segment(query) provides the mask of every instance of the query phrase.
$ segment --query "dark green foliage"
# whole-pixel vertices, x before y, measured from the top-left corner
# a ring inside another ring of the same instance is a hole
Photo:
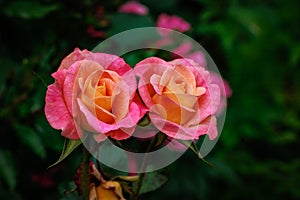
[[[205,159],[214,164],[217,168],[212,168],[199,160],[192,152],[188,152],[164,171],[169,181],[160,189],[143,195],[141,199],[300,199],[299,185],[300,181],[300,137],[300,45],[299,12],[300,2],[295,0],[272,0],[267,2],[254,0],[237,1],[233,0],[221,1],[214,0],[160,1],[142,0],[149,8],[150,14],[146,16],[139,16],[117,13],[117,8],[125,1],[88,1],[28,0],[26,1],[0,1],[0,20],[1,24],[0,39],[0,123],[1,127],[0,154],[0,199],[76,199],[74,192],[63,198],[65,191],[71,191],[75,186],[72,182],[73,175],[81,159],[81,152],[76,150],[60,164],[52,168],[46,169],[58,159],[62,149],[64,138],[46,122],[43,109],[46,86],[54,81],[50,75],[58,68],[60,61],[76,47],[91,50],[103,39],[90,37],[87,32],[88,26],[92,26],[110,36],[126,29],[154,25],[158,15],[163,12],[180,15],[192,24],[192,29],[186,33],[203,45],[213,58],[223,76],[229,83],[233,92],[229,102],[225,124],[221,137],[215,148]],[[139,52],[126,54],[124,58],[131,64],[146,56],[156,54],[148,50],[144,55]],[[98,6],[104,6],[104,14],[98,19],[94,18]],[[146,185],[142,190],[152,191]]]

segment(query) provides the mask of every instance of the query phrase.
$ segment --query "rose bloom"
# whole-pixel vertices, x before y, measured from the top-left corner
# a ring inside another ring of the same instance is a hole
[[[129,1],[123,4],[119,7],[118,11],[122,13],[128,13],[140,15],[144,15],[148,14],[148,8],[140,3],[135,1]]]
[[[182,18],[178,16],[174,15],[168,15],[164,13],[160,15],[159,16],[157,20],[157,27],[168,29],[176,30],[180,32],[184,32],[189,30],[190,28],[190,24]],[[166,30],[161,30],[160,28],[159,32],[161,35],[166,36],[170,34],[170,31]]]
[[[219,105],[220,99],[220,91],[219,86],[211,83],[210,73],[197,63],[189,59],[178,59],[168,62],[156,57],[151,57],[140,62],[135,66],[134,70],[139,79],[138,90],[141,98],[149,110],[149,116],[152,122],[158,129],[172,138],[184,140],[198,140],[200,135],[208,134],[209,138],[213,139],[217,137],[217,124],[215,114]]]
[[[62,130],[62,135],[70,139],[78,139],[83,135],[83,131],[94,133],[94,137],[97,142],[105,140],[109,136],[118,140],[129,138],[134,131],[137,123],[146,112],[136,95],[136,79],[130,66],[122,59],[117,56],[103,53],[94,53],[76,48],[71,54],[64,58],[58,70],[52,75],[55,80],[53,84],[49,85],[46,95],[45,113],[48,121],[53,128]]]

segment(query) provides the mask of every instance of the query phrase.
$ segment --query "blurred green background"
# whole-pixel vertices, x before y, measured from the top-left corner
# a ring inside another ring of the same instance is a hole
[[[54,81],[49,75],[58,68],[60,61],[76,47],[91,50],[104,39],[123,30],[136,27],[155,26],[157,17],[162,13],[174,14],[183,18],[191,24],[191,30],[185,33],[204,46],[216,63],[222,75],[229,83],[233,92],[228,102],[227,116],[221,137],[213,151],[206,158],[218,167],[212,168],[199,160],[189,151],[165,170],[169,179],[168,183],[158,190],[144,195],[142,199],[300,199],[300,150],[299,146],[300,122],[300,16],[299,12],[300,1],[294,0],[245,0],[241,1],[231,0],[222,1],[212,0],[170,0],[166,1],[156,0],[146,0],[140,1],[149,8],[149,14],[144,16],[117,13],[118,7],[125,2],[120,0],[106,1],[86,0],[88,1],[70,0],[58,1],[44,0],[8,1],[0,0],[0,68],[0,125],[1,129],[0,152],[0,199],[72,199],[72,197],[63,197],[67,190],[71,190],[73,176],[81,158],[81,150],[76,150],[71,157],[55,167],[47,169],[59,156],[64,141],[59,132],[51,128],[45,118],[43,110],[46,86]],[[91,26],[94,31],[103,31],[104,37],[91,34]]]

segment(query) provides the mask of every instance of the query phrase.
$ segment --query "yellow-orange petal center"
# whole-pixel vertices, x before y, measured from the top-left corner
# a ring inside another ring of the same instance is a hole
[[[178,124],[185,124],[195,113],[198,108],[198,98],[206,92],[206,89],[202,87],[196,87],[196,82],[195,77],[191,71],[186,67],[181,65],[177,65],[173,71],[167,69],[162,76],[156,76],[156,82],[160,83],[158,88],[162,89],[160,94],[158,93],[152,95],[152,99],[153,103],[161,105],[160,109],[164,109],[165,110],[160,112],[165,119],[174,122]]]
[[[107,71],[104,71],[101,76],[97,85],[96,84],[96,89],[94,99],[96,107],[95,106],[96,115],[99,120],[109,124],[114,123],[115,119],[114,115],[111,113],[112,109],[113,94],[115,87],[116,83],[121,79],[120,76],[116,73],[111,72]]]

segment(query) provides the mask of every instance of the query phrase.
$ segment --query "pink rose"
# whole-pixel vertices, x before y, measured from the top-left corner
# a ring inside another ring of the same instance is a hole
[[[130,66],[117,56],[101,53],[93,53],[86,50],[81,51],[77,48],[62,61],[58,71],[52,74],[55,79],[54,83],[48,86],[46,97],[45,111],[47,119],[53,128],[62,130],[62,135],[70,139],[78,139],[83,135],[82,130],[94,133],[94,137],[97,142],[104,140],[109,136],[118,140],[129,138],[134,131],[136,125],[146,111],[138,100],[136,93],[136,79]]]
[[[144,15],[148,14],[148,8],[140,3],[135,1],[129,1],[120,6],[118,11],[122,13],[128,13],[140,15]]]
[[[217,137],[216,117],[213,115],[216,113],[220,100],[220,90],[218,85],[211,83],[210,73],[201,66],[192,60],[188,59],[178,59],[168,62],[156,57],[151,57],[140,62],[136,65],[134,70],[139,79],[138,89],[141,98],[149,110],[149,114],[151,121],[158,129],[172,138],[184,140],[193,140],[198,139],[200,135],[208,134],[209,138],[213,139]]]
[[[162,13],[164,14],[159,15],[159,16],[157,20],[157,27],[169,29],[176,30],[180,32],[184,32],[189,30],[190,28],[190,24],[186,21],[180,17],[175,15],[169,15]],[[164,31],[160,30],[159,29],[159,33],[162,35],[169,35],[169,31],[165,30]]]

